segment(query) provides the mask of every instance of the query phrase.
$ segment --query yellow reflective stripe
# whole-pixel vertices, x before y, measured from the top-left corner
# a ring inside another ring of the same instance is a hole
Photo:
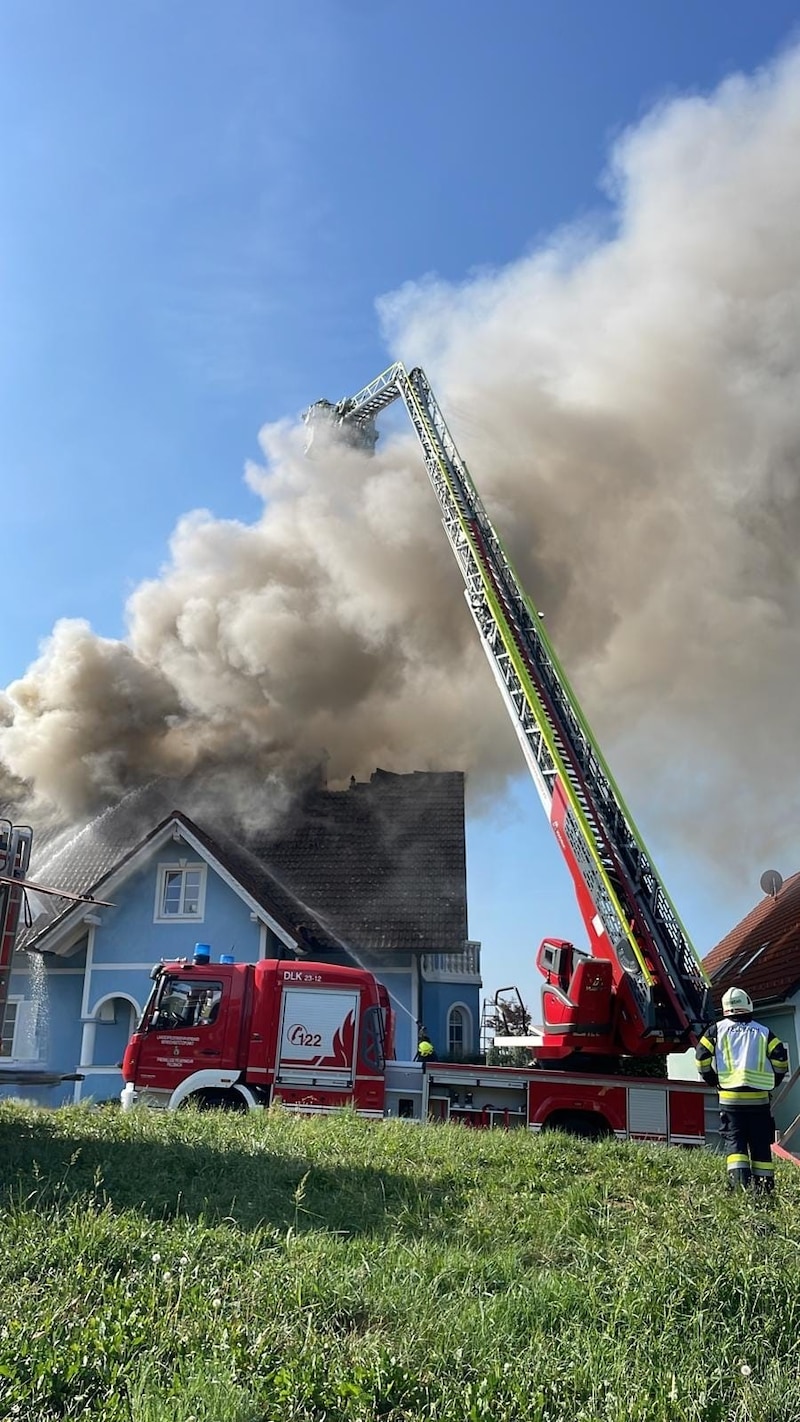
[[[752,1166],[753,1170],[762,1173],[772,1174],[775,1170],[774,1162],[770,1161],[753,1161]]]
[[[749,1156],[744,1154],[733,1154],[727,1156],[726,1160],[728,1168],[737,1168],[742,1165],[749,1166],[750,1162]]]
[[[763,1035],[759,1035],[758,1042],[758,1058],[756,1070],[760,1073],[764,1073],[766,1066],[767,1038]]]
[[[701,1055],[700,1048],[704,1049],[703,1055],[713,1056],[715,1051],[715,1046],[708,1037],[704,1035],[700,1038],[697,1049],[697,1056]]]
[[[788,1059],[788,1052],[784,1043],[777,1039],[772,1038],[768,1044],[767,1055],[772,1069],[776,1076],[783,1075],[788,1069],[789,1064]]]
[[[769,1093],[765,1091],[754,1090],[750,1089],[746,1090],[733,1088],[728,1090],[720,1089],[719,1098],[721,1104],[738,1105],[744,1106],[766,1104],[769,1100]]]

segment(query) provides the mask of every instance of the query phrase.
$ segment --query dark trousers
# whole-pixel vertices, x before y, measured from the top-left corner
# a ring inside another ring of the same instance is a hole
[[[725,1105],[721,1107],[721,1132],[726,1146],[728,1179],[731,1185],[746,1185],[753,1181],[768,1189],[773,1186],[774,1168],[771,1147],[774,1137],[774,1124],[769,1104],[738,1106]]]

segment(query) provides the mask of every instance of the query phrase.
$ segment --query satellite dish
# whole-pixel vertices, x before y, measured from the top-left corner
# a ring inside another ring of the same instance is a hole
[[[780,873],[773,869],[767,869],[762,875],[760,879],[760,886],[764,894],[776,898],[783,884],[783,879]]]

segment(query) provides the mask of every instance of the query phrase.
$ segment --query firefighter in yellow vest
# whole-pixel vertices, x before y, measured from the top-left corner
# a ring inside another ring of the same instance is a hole
[[[435,1057],[435,1050],[424,1026],[419,1029],[417,1051],[414,1060],[422,1062],[423,1067]]]
[[[705,1031],[696,1048],[696,1063],[703,1079],[718,1088],[722,1131],[727,1148],[727,1177],[730,1188],[750,1186],[769,1193],[774,1187],[774,1165],[771,1152],[774,1128],[770,1105],[770,1093],[789,1068],[787,1046],[766,1027],[753,1019],[753,1002],[742,988],[727,989],[722,1000],[723,1018]]]

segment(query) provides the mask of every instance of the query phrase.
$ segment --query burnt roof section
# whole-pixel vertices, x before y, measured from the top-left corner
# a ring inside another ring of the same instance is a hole
[[[800,984],[800,872],[787,879],[775,897],[766,897],[705,957],[704,966],[711,979],[714,999],[718,1006],[724,990],[733,986],[743,987],[756,1004],[782,1000],[792,995]]]
[[[367,783],[352,783],[348,792],[312,792],[281,826],[279,834],[257,835],[251,845],[259,860],[269,865],[285,887],[307,903],[342,942],[377,953],[463,951],[467,937],[464,777],[461,772],[394,774],[378,769]]]
[[[367,783],[352,783],[348,791],[317,789],[305,792],[277,819],[265,800],[263,820],[237,826],[234,814],[186,812],[175,805],[203,805],[202,785],[165,779],[134,791],[81,828],[35,828],[31,878],[47,886],[102,897],[103,883],[176,816],[252,897],[299,942],[298,951],[307,956],[335,957],[348,950],[388,953],[463,950],[467,938],[464,779],[460,772],[396,775],[378,769]],[[73,907],[53,897],[42,901],[46,914],[19,934],[19,947],[35,946]]]

